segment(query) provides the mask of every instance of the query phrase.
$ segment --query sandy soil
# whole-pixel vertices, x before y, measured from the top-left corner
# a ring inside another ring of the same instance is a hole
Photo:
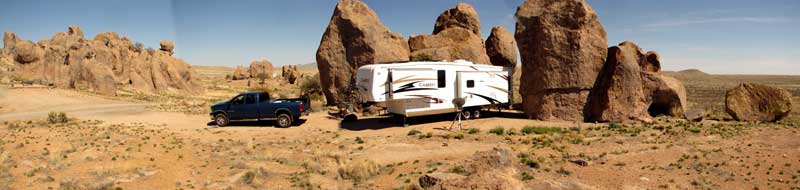
[[[455,173],[461,175],[472,175],[459,169],[472,160],[475,153],[500,148],[512,151],[516,169],[509,171],[510,181],[536,187],[571,189],[566,184],[577,184],[581,187],[607,189],[781,189],[800,188],[800,159],[799,123],[766,124],[707,121],[695,124],[660,117],[656,123],[639,125],[616,125],[563,122],[544,122],[517,118],[520,114],[511,112],[491,114],[486,118],[464,121],[464,128],[474,132],[444,130],[451,125],[451,115],[414,118],[407,128],[385,117],[369,117],[353,123],[342,123],[323,112],[313,113],[297,126],[289,128],[273,128],[271,122],[239,122],[223,128],[210,126],[208,115],[156,111],[148,108],[148,104],[106,98],[68,90],[50,89],[13,89],[5,91],[0,105],[0,189],[259,189],[402,189],[416,186],[419,176],[431,173]],[[74,118],[71,122],[51,124],[43,120],[50,111],[61,111]],[[543,130],[524,134],[525,127]],[[499,134],[489,133],[499,127],[505,130]]]

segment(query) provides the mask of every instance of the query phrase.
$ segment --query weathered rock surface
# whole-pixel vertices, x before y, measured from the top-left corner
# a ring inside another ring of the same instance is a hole
[[[333,105],[343,100],[343,89],[351,83],[355,76],[354,70],[361,66],[372,64],[408,61],[410,52],[407,41],[402,35],[391,32],[382,24],[376,13],[360,0],[341,0],[336,7],[326,30],[322,37],[316,56],[317,63],[320,73],[321,84],[328,104]]]
[[[546,120],[560,120],[583,121],[583,110],[589,93],[605,60],[607,51],[606,33],[595,12],[584,0],[527,0],[518,7],[516,14],[517,21],[515,37],[522,60],[522,77],[520,83],[520,93],[523,99],[523,109],[530,118]]]
[[[474,34],[470,31],[466,29],[458,27],[455,27],[446,29],[435,35],[422,35],[414,36],[409,39],[409,46],[412,52],[410,58],[413,61],[439,61],[446,60],[450,61],[459,60],[465,60],[470,61],[476,64],[490,64],[491,62],[487,54],[481,37]]]
[[[70,26],[67,32],[59,32],[50,39],[42,40],[35,44],[26,40],[16,40],[16,35],[5,33],[4,40],[5,46],[4,50],[15,56],[14,63],[16,68],[12,74],[27,80],[40,80],[64,88],[84,89],[107,95],[115,95],[117,91],[122,89],[145,93],[168,92],[196,92],[201,90],[199,85],[194,81],[194,74],[189,64],[170,56],[169,52],[156,50],[146,51],[136,46],[127,38],[119,38],[116,33],[108,32],[99,34],[93,39],[85,39],[80,28],[76,26]]]
[[[449,28],[456,27],[460,27],[466,29],[470,31],[477,36],[481,37],[481,27],[479,17],[477,11],[470,5],[466,3],[458,3],[456,7],[449,9],[444,12],[440,14],[435,23],[434,30],[432,34],[437,34]]]
[[[466,176],[450,173],[440,173],[436,172],[438,173],[432,173],[426,174],[424,175],[419,178],[419,185],[423,188],[427,188],[435,186],[435,185],[443,183],[444,181],[457,180],[461,180],[465,178],[466,178]]]
[[[682,117],[686,103],[685,89],[680,81],[657,72],[647,71],[652,68],[650,63],[659,63],[659,59],[647,56],[655,54],[655,52],[649,52],[645,54],[639,46],[631,42],[626,41],[608,49],[608,57],[589,96],[585,111],[587,121],[596,122],[647,120],[652,116],[663,115]]]
[[[735,120],[742,121],[761,121],[770,122],[777,121],[789,115],[792,107],[792,95],[786,90],[759,84],[745,83],[727,91],[726,96],[726,112],[732,116]]]
[[[296,83],[298,78],[301,78],[300,74],[296,65],[289,65],[285,66],[282,66],[282,75],[281,73],[282,78],[291,84],[295,84]]]
[[[272,63],[266,60],[261,60],[263,61],[252,61],[249,67],[248,72],[251,78],[270,78],[272,77],[272,73],[274,69]]]
[[[485,45],[486,47],[486,52],[490,60],[492,65],[508,67],[515,67],[517,63],[517,45],[512,34],[503,27],[500,26],[493,27],[490,35],[486,41]]]

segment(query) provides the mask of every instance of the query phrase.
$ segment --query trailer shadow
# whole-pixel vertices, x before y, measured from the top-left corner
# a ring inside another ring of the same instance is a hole
[[[387,115],[377,117],[358,119],[357,121],[345,122],[340,122],[340,128],[353,131],[370,130],[377,130],[396,127],[405,127],[402,119],[397,118],[393,118]],[[434,129],[446,130],[456,118],[454,113],[449,113],[447,114],[443,114],[423,116],[419,116],[406,119],[405,124],[409,126],[440,122],[448,122],[439,127],[435,127]],[[493,118],[518,118],[520,119],[527,118],[522,112],[487,112],[489,111],[483,113],[482,119]]]
[[[231,121],[226,127],[273,127],[276,125],[275,121]],[[288,128],[295,127],[299,127],[307,121],[306,119],[300,119],[290,127]],[[213,122],[214,121],[206,123],[208,127],[219,127]]]

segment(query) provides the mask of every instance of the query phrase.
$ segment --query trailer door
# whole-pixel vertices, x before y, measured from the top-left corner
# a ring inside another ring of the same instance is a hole
[[[437,71],[430,69],[389,69],[390,77],[387,83],[386,92],[387,100],[396,100],[411,99],[429,97],[438,90],[439,83],[438,85]]]
[[[504,104],[509,102],[509,92],[508,72],[504,71],[460,71],[457,75],[457,88],[456,93],[458,97],[465,98],[465,107],[474,106],[492,105],[499,104]]]

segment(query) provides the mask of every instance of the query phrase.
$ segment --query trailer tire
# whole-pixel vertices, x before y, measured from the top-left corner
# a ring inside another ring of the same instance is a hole
[[[221,113],[215,115],[214,120],[215,124],[219,127],[224,127],[228,125],[230,121],[225,114]]]
[[[275,127],[282,128],[287,128],[291,126],[293,122],[291,116],[285,113],[281,113],[277,117],[276,116]]]
[[[467,120],[472,119],[472,115],[470,111],[469,110],[466,110],[462,111],[462,117],[465,119],[463,120]]]
[[[481,118],[481,114],[480,109],[475,109],[474,111],[473,109],[472,117],[475,119]]]

